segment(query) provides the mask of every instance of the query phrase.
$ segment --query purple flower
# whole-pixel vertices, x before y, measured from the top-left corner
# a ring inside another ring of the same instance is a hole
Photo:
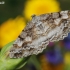
[[[62,55],[60,51],[60,48],[56,47],[56,48],[49,50],[46,52],[46,58],[49,60],[47,61],[53,64],[57,64],[63,61],[63,59]]]
[[[54,46],[54,42],[49,42],[48,46],[50,47]]]
[[[68,37],[66,37],[63,41],[65,48],[65,49],[70,50],[70,34],[69,32]]]

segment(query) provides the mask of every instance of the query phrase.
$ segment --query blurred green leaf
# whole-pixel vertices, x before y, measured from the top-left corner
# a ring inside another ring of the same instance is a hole
[[[1,58],[6,55],[6,53],[11,47],[14,42],[13,40],[12,42],[11,42],[3,47],[0,53],[0,58]]]
[[[25,65],[26,64],[28,59],[30,58],[28,57],[23,58],[13,59],[9,58],[8,54],[8,50],[9,51],[11,47],[14,42],[13,40],[12,42],[11,42],[2,48],[1,52],[0,53],[0,70],[13,70],[18,69]]]
[[[40,63],[37,58],[36,55],[32,55],[30,59],[29,60],[30,64],[32,62],[34,66],[35,66],[37,70],[42,70]]]
[[[64,70],[70,70],[70,64],[65,64]]]

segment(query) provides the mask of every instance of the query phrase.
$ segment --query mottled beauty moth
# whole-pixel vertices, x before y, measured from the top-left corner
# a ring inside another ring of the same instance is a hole
[[[9,57],[12,58],[21,58],[26,57],[30,55],[36,54],[37,56],[37,54],[42,52],[47,46],[49,43],[50,42],[52,42],[62,40],[67,36],[70,31],[70,11],[68,10],[59,12],[52,13],[44,14],[37,16],[36,15],[32,16],[32,20],[29,22],[25,28],[21,33],[13,44],[9,52]]]

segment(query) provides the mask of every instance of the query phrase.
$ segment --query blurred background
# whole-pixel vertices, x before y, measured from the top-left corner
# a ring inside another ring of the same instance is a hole
[[[0,49],[8,43],[16,39],[21,32],[27,24],[27,22],[31,19],[31,15],[35,14],[37,15],[45,13],[56,12],[63,10],[70,10],[70,0],[0,0]],[[58,42],[50,42],[46,49],[40,54],[36,56],[35,55],[31,56],[31,57],[28,61],[28,62],[25,66],[20,69],[21,70],[70,70],[70,32],[67,37],[63,40]]]

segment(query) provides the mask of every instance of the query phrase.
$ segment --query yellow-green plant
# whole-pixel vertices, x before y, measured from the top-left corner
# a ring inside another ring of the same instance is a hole
[[[0,52],[0,70],[13,70],[18,69],[22,67],[26,64],[28,59],[30,58],[28,57],[24,58],[14,59],[9,58],[8,54],[9,48],[10,50],[12,43],[13,45],[14,40],[13,42],[11,42],[5,46],[4,46]]]

